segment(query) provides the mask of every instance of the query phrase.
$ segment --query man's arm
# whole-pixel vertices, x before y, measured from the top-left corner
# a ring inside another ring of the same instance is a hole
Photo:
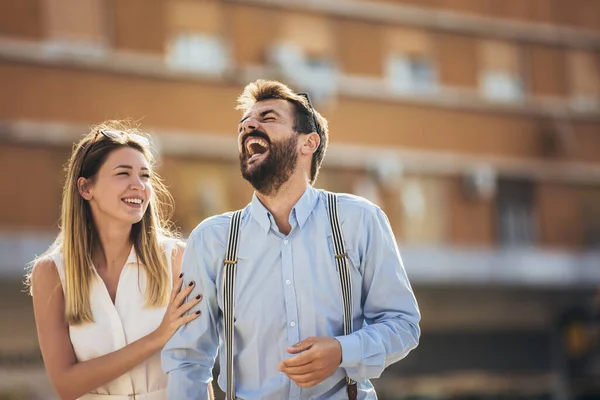
[[[184,285],[195,282],[197,290],[204,298],[200,305],[189,312],[195,312],[200,309],[201,313],[195,324],[188,324],[181,327],[167,343],[162,352],[162,365],[164,370],[168,375],[168,382],[167,393],[169,399],[185,400],[208,399],[210,382],[212,381],[212,371],[219,344],[217,329],[218,309],[216,287],[214,280],[210,273],[213,268],[208,252],[204,249],[202,236],[205,229],[200,228],[193,232],[185,250],[181,269],[184,276]]]
[[[361,263],[364,267],[363,278],[363,291],[365,298],[363,309],[366,326],[349,335],[336,337],[342,348],[342,363],[339,365],[345,369],[349,377],[357,381],[379,377],[387,366],[402,359],[418,345],[420,334],[419,322],[420,316],[418,306],[406,274],[389,221],[381,209],[377,207],[374,213],[365,211],[364,223],[366,232],[359,240],[359,247],[362,253]]]

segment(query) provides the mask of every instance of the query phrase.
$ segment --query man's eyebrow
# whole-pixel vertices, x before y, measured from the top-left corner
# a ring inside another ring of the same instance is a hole
[[[276,110],[272,109],[268,109],[260,113],[260,116],[263,117],[270,113],[273,113],[277,115],[277,116],[281,116],[280,115]]]
[[[264,117],[266,115],[270,113],[273,113],[277,115],[277,116],[281,116],[280,115],[276,110],[272,109],[268,109],[259,113],[260,117]],[[239,123],[240,124],[250,117],[249,115],[240,120]]]

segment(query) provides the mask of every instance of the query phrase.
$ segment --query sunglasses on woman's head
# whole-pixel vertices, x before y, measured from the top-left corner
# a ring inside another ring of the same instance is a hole
[[[129,133],[117,130],[112,130],[103,129],[96,131],[94,137],[87,146],[82,159],[81,166],[81,170],[78,176],[82,176],[83,168],[86,159],[90,151],[97,142],[98,135],[101,134],[108,139],[117,140],[122,140],[125,136],[129,136],[134,137],[145,145],[150,145],[147,139],[143,137],[136,134],[129,134]]]

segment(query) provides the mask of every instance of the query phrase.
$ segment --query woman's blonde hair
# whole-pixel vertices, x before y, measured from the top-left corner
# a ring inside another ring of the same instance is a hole
[[[78,178],[82,177],[93,180],[109,154],[118,148],[129,147],[140,151],[151,165],[155,163],[149,139],[131,122],[110,120],[93,127],[90,132],[75,145],[66,167],[66,178],[63,190],[60,229],[58,237],[46,253],[34,260],[32,264],[58,249],[62,252],[65,272],[64,286],[65,300],[65,313],[68,323],[74,325],[93,321],[90,303],[90,288],[94,279],[98,279],[93,267],[91,257],[93,249],[99,245],[99,238],[91,213],[89,203],[80,195],[77,184]],[[170,289],[168,261],[161,245],[161,240],[177,237],[171,227],[170,219],[173,209],[172,197],[158,175],[153,172],[149,178],[155,194],[149,199],[148,207],[141,221],[132,226],[131,239],[138,258],[138,262],[144,266],[147,276],[146,295],[146,304],[150,306],[159,306],[167,304]],[[103,130],[119,133],[110,135],[101,134]]]

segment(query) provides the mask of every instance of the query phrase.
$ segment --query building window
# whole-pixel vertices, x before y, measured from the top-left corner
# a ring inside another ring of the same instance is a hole
[[[498,41],[485,40],[480,42],[480,89],[483,95],[488,99],[494,101],[503,101],[507,102],[518,101],[523,98],[523,86],[521,76],[520,59],[517,46],[510,43]]]
[[[190,71],[208,75],[219,75],[225,72],[230,64],[228,47],[222,34],[221,13],[220,3],[213,1],[200,2],[185,0],[168,2],[167,9],[167,20],[168,40],[166,57],[168,65],[173,69]]]
[[[572,106],[577,109],[583,111],[595,110],[600,108],[600,54],[598,53],[575,50],[567,53],[567,72],[569,84],[569,93]]]
[[[406,55],[400,54],[393,54],[388,57],[386,68],[389,86],[392,92],[399,94],[407,94],[414,93],[421,94],[434,92],[437,86],[437,73],[430,59],[426,59],[412,58]]]
[[[581,206],[582,214],[583,236],[584,245],[586,249],[600,250],[600,188],[594,187],[596,188],[586,188],[583,193],[583,197]]]
[[[325,16],[310,15],[285,12],[279,16],[279,36],[277,41],[273,43],[268,51],[268,60],[286,80],[304,90],[308,90],[316,101],[325,100],[333,96],[337,89],[337,80],[338,68],[332,56],[335,51],[333,31],[330,21]]]
[[[407,176],[402,179],[400,200],[402,207],[402,240],[407,243],[418,244],[440,244],[446,242],[448,238],[448,212],[447,208],[449,195],[446,182],[438,178]]]
[[[100,0],[44,0],[44,23],[46,30],[46,38],[45,49],[48,53],[94,57],[103,57],[107,54],[108,44],[106,9],[105,1]]]
[[[426,32],[416,30],[396,28],[386,32],[386,75],[389,87],[392,92],[400,95],[411,94],[422,94],[435,92],[438,80],[436,67],[434,62],[431,39]]]
[[[202,74],[211,75],[220,75],[225,71],[228,65],[228,55],[222,38],[206,35],[189,33],[175,35],[170,40],[167,53],[167,64],[173,69],[197,72]]]
[[[535,213],[534,196],[534,184],[529,181],[499,179],[497,189],[497,203],[498,241],[501,245],[512,246],[530,246],[537,243],[537,221]]]
[[[528,70],[528,90],[531,95],[540,100],[563,101],[568,94],[567,66],[566,51],[561,47],[557,47],[532,44],[527,46],[528,56],[528,60],[527,64]]]

